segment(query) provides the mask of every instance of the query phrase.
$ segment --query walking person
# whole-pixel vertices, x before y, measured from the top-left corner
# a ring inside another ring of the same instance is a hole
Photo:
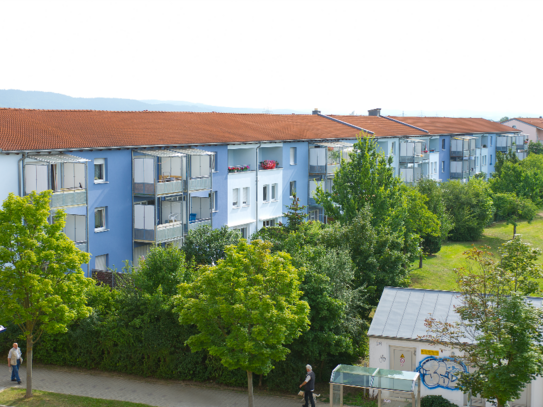
[[[311,407],[315,407],[315,401],[313,395],[315,384],[315,374],[312,370],[311,364],[306,365],[306,370],[307,374],[305,380],[299,387],[302,388],[303,386],[305,403],[302,407],[309,407],[309,403],[311,403]]]
[[[10,366],[12,370],[11,373],[11,381],[17,381],[21,385],[21,381],[19,375],[19,367],[23,360],[21,356],[21,352],[19,348],[17,343],[14,343],[8,354],[8,367]]]

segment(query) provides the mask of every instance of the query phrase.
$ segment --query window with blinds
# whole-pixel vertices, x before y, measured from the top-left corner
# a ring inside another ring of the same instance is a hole
[[[190,157],[191,165],[191,178],[206,178],[210,176],[211,170],[211,156],[207,155],[198,156],[194,155]]]
[[[97,270],[101,270],[106,271],[108,266],[107,265],[107,259],[108,255],[106,254],[104,255],[100,255],[95,257],[95,269]]]
[[[235,207],[239,207],[239,188],[234,188],[232,192],[232,206]]]
[[[249,187],[244,187],[242,193],[242,205],[247,206],[250,204],[249,197]]]

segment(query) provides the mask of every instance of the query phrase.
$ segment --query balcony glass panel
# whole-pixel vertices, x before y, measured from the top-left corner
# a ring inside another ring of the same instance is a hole
[[[76,190],[57,192],[53,193],[51,200],[51,207],[53,208],[73,206],[79,206],[86,205],[87,192],[84,188],[80,190]]]
[[[200,178],[192,179],[192,178],[188,180],[188,191],[207,190],[212,188],[212,178],[210,177],[208,178]]]
[[[183,222],[173,222],[175,223],[170,223],[157,226],[157,236],[156,241],[157,243],[180,239],[183,237]]]

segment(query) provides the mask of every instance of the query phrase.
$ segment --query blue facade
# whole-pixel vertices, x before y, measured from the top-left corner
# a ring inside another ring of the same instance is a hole
[[[304,206],[308,206],[308,191],[309,185],[308,168],[309,164],[308,157],[308,142],[294,142],[292,143],[284,143],[283,148],[283,187],[282,196],[283,212],[287,212],[286,207],[291,205],[292,201],[290,197],[290,182],[295,181],[296,183],[296,193],[300,200],[300,205]],[[295,148],[296,153],[295,158],[295,164],[291,164],[290,155],[291,148]]]
[[[132,260],[132,243],[133,239],[132,230],[132,159],[130,150],[102,150],[87,152],[76,152],[77,156],[91,160],[88,165],[88,247],[91,254],[90,269],[95,269],[95,256],[107,255],[107,267],[122,270],[124,260]],[[106,160],[105,173],[106,183],[94,183],[94,162],[95,158],[102,158]],[[96,208],[106,208],[106,231],[95,232],[94,217]]]
[[[440,180],[445,181],[450,178],[450,146],[451,136],[439,136],[439,156],[438,175]]]
[[[228,218],[228,164],[228,150],[226,145],[220,146],[205,146],[199,147],[203,150],[215,153],[215,168],[213,172],[213,192],[215,195],[215,208],[212,214],[212,225],[214,229],[220,228],[227,224]]]

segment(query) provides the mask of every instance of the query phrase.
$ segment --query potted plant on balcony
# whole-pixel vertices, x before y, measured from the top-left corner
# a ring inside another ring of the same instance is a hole
[[[278,162],[274,160],[265,160],[261,162],[260,163],[261,169],[266,170],[275,169]]]
[[[485,144],[482,145],[483,148],[487,148],[487,145]]]
[[[428,150],[426,149],[422,151],[424,152],[422,153],[428,153]]]

